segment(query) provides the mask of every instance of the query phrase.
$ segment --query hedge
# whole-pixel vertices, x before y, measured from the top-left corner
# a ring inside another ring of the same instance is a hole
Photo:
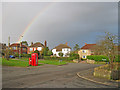
[[[92,56],[87,56],[87,59],[98,61],[104,61],[101,59],[106,59],[108,63],[109,59],[109,58],[105,56],[101,55],[90,55]]]
[[[115,57],[115,61],[118,62],[120,62],[120,55],[116,55]]]
[[[87,59],[98,61],[104,61],[101,59],[106,59],[107,62],[109,62],[109,58],[107,56],[101,55],[90,55],[92,56],[87,56]],[[120,56],[120,55],[116,55],[114,61],[119,62],[120,62],[120,58],[119,60]]]
[[[77,58],[74,57],[56,57],[44,56],[44,59],[47,60],[72,60]]]
[[[31,57],[31,54],[20,54],[20,57],[29,57],[27,58]],[[15,57],[19,57],[19,54],[15,54]]]

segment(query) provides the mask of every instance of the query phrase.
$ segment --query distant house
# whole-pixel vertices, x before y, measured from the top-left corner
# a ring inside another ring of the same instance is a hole
[[[68,53],[70,53],[71,49],[72,48],[68,46],[66,42],[66,44],[60,44],[54,48],[52,50],[53,56],[61,57],[59,55],[59,53],[63,53],[63,57],[69,57]]]
[[[89,44],[85,43],[85,44],[78,52],[78,53],[80,57],[80,58],[85,59],[86,59],[88,55],[93,55],[94,54],[93,49],[93,47],[97,44]]]
[[[26,45],[22,45],[22,43],[14,43],[10,45],[9,44],[10,49],[12,49],[14,53],[19,54],[19,53],[23,54],[27,54],[27,46]]]
[[[33,44],[33,42],[31,42],[31,46],[28,47],[28,54],[31,54],[29,53],[36,51],[34,50],[38,50],[40,53],[42,50],[46,45],[46,41],[45,40],[45,45],[41,44],[43,43],[37,42]]]

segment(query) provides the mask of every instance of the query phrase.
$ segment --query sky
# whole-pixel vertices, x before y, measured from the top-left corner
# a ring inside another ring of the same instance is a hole
[[[114,34],[118,34],[118,3],[116,2],[3,2],[2,5],[2,42],[7,44],[9,35],[10,37],[10,43],[14,43],[18,42],[20,36],[22,35],[21,41],[26,41],[30,44],[31,42],[36,43],[34,42],[39,42],[44,43],[45,39],[46,40],[49,47],[51,49],[60,44],[63,43],[63,44],[67,42],[69,46],[73,48],[77,43],[81,47],[86,43],[96,43],[100,37],[100,36],[104,35],[104,32],[109,32]]]

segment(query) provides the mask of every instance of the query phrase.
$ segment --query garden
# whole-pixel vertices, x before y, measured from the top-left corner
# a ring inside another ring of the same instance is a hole
[[[96,65],[97,63],[101,64],[99,63],[103,64],[101,63],[106,64],[99,67],[94,68],[94,73],[93,73],[95,77],[100,77],[112,80],[120,80],[120,58],[119,60],[120,56],[120,55],[116,55],[113,60],[113,63],[110,63],[109,58],[107,56],[101,55],[90,55],[92,56],[87,56],[87,59],[90,60],[94,60]]]

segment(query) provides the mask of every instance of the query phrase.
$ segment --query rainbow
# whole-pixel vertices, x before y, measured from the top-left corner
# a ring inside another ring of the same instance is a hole
[[[50,3],[43,8],[38,14],[34,17],[33,18],[31,21],[26,27],[20,36],[18,40],[18,43],[20,43],[22,39],[22,38],[25,34],[31,27],[35,22],[38,18],[39,16],[40,18],[40,14],[41,15],[51,6],[56,2],[52,2],[54,3]]]

